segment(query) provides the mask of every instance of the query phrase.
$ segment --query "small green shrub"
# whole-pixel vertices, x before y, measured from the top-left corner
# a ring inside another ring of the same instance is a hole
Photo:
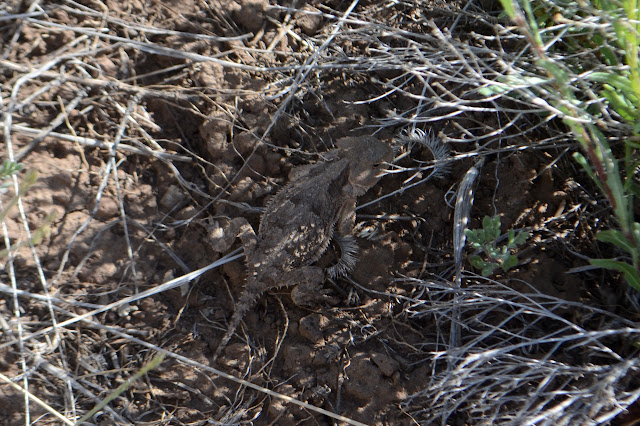
[[[13,195],[0,211],[0,221],[4,220],[10,212],[17,204],[19,200],[37,180],[37,173],[33,170],[28,170],[24,175],[19,185],[17,194]],[[0,167],[0,195],[7,193],[12,184],[11,182],[7,181],[10,177],[23,169],[23,165],[6,159]],[[31,237],[29,241],[25,242],[20,242],[12,248],[13,251],[17,250],[27,244],[38,244],[51,232],[50,225],[55,218],[55,214],[50,214],[45,219],[42,225],[41,225],[31,233]],[[0,258],[4,258],[8,256],[9,252],[6,248],[0,251]]]
[[[13,162],[9,160],[5,160],[0,167],[0,194],[6,193],[11,185],[11,183],[5,181],[14,174],[22,170],[23,166],[22,164]]]
[[[524,243],[529,237],[529,233],[521,231],[516,233],[514,230],[509,230],[506,236],[508,242],[502,245],[498,245],[501,235],[500,231],[501,221],[499,216],[490,217],[486,216],[483,218],[482,229],[473,230],[469,229],[465,230],[468,243],[471,247],[484,253],[484,258],[479,255],[471,255],[470,260],[471,264],[476,268],[480,270],[483,276],[490,276],[499,266],[505,272],[512,268],[518,264],[518,257],[511,253],[516,247]]]

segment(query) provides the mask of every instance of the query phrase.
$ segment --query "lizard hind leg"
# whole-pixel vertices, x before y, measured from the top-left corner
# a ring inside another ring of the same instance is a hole
[[[231,222],[234,222],[237,230],[237,237],[240,238],[246,257],[250,257],[251,253],[253,253],[257,244],[257,237],[255,232],[253,228],[246,219],[242,218],[236,218]]]
[[[313,307],[319,303],[326,299],[331,300],[327,295],[330,291],[322,289],[322,285],[326,277],[326,273],[322,268],[314,266],[306,266],[290,272],[283,277],[283,283],[279,286],[293,286],[291,293],[291,299],[296,306],[308,308]]]

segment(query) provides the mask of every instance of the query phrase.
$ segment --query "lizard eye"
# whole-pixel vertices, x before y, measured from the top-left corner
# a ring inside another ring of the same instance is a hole
[[[374,163],[372,169],[377,176],[381,176],[385,174],[386,174],[387,170],[387,167],[386,167],[388,163],[384,162],[383,162]]]

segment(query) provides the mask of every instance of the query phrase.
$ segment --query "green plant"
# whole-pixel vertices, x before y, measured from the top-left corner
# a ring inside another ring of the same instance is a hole
[[[4,219],[9,213],[12,208],[17,204],[19,200],[35,182],[37,179],[37,173],[32,170],[28,170],[19,186],[18,193],[13,196],[0,212],[0,221]],[[0,169],[0,181],[4,181],[14,174],[21,170],[24,167],[20,164],[15,163],[8,160],[5,161]],[[12,184],[9,182],[3,182],[0,186],[1,193],[5,193]]]
[[[471,255],[470,260],[471,264],[476,268],[480,270],[483,276],[490,276],[499,266],[505,272],[517,265],[518,261],[517,256],[511,253],[517,246],[525,242],[529,236],[528,232],[509,230],[506,235],[507,243],[499,246],[498,242],[501,238],[500,228],[501,226],[501,221],[499,216],[490,217],[484,216],[481,229],[472,230],[468,228],[465,232],[469,245],[485,254],[484,258],[479,255]]]
[[[630,286],[640,290],[640,224],[634,220],[633,207],[635,196],[640,195],[640,187],[632,180],[640,165],[638,152],[640,136],[640,69],[639,65],[640,41],[640,16],[637,0],[596,0],[563,4],[556,2],[534,2],[527,0],[501,0],[504,10],[525,36],[535,55],[537,68],[532,67],[532,72],[538,72],[543,81],[529,87],[529,93],[513,88],[514,96],[527,97],[539,105],[548,105],[547,110],[561,118],[581,147],[584,153],[574,153],[574,157],[596,184],[613,208],[615,229],[601,230],[596,237],[599,241],[613,244],[627,254],[619,259],[591,259],[593,265],[621,272]],[[609,140],[614,137],[622,142],[620,149],[612,150]],[[532,77],[511,77],[526,83]],[[598,25],[588,25],[594,18]],[[500,85],[500,91],[505,92],[505,85]]]
[[[5,160],[0,167],[0,194],[6,193],[11,185],[11,182],[4,182],[14,174],[22,170],[23,166],[22,164],[13,162],[9,160]]]
[[[0,211],[0,221],[4,220],[19,200],[37,180],[37,173],[33,170],[28,170],[23,177],[18,187],[17,193],[13,195]],[[17,173],[23,169],[23,165],[6,159],[0,167],[0,194],[7,193],[12,184],[11,182],[5,182],[8,178]],[[49,235],[51,222],[55,219],[55,214],[50,214],[45,219],[42,225],[34,230],[28,242],[20,242],[13,247],[14,251],[27,244],[37,244],[41,242],[43,238]],[[6,257],[9,253],[6,248],[0,251],[0,258]]]

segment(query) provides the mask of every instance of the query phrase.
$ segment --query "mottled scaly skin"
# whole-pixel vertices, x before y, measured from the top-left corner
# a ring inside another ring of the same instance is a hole
[[[267,205],[256,236],[249,224],[242,218],[234,219],[234,226],[239,227],[247,262],[248,275],[244,291],[237,302],[234,314],[214,356],[217,359],[247,312],[255,306],[259,297],[267,291],[281,287],[302,284],[315,285],[325,280],[325,273],[321,268],[312,266],[325,251],[335,231],[342,236],[351,235],[354,226],[356,198],[361,195],[378,182],[382,163],[392,161],[393,153],[390,147],[373,137],[347,137],[337,141],[337,149],[327,152],[326,161],[296,168],[290,173],[290,182],[272,198]]]

